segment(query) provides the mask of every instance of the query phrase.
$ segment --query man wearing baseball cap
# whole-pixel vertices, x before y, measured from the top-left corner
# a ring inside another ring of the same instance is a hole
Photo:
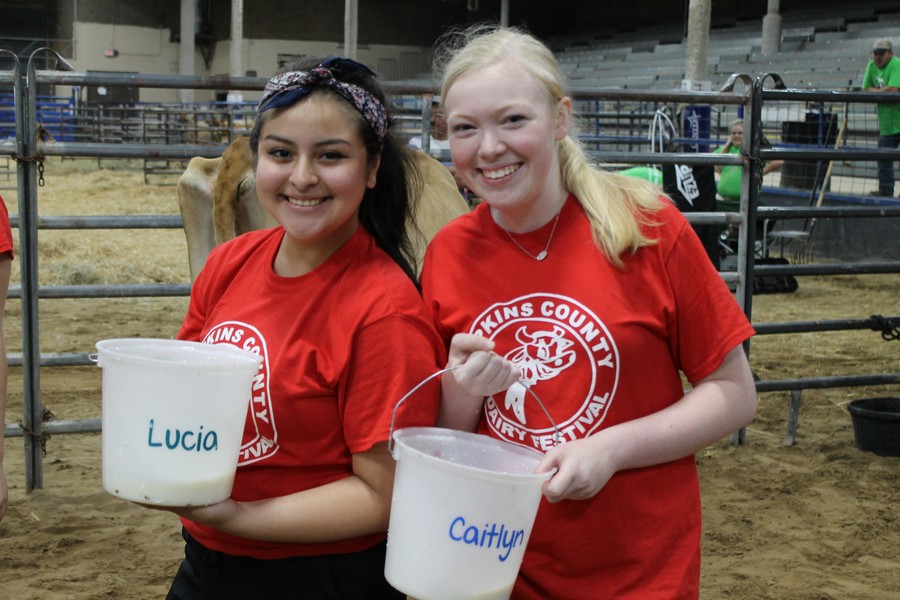
[[[873,44],[873,56],[866,68],[863,84],[864,91],[887,92],[900,92],[900,61],[893,54],[891,40],[882,37]],[[900,103],[893,104],[878,103],[877,108],[879,127],[878,148],[897,148],[900,144]],[[885,196],[893,196],[894,188],[894,168],[892,160],[879,160],[878,165],[878,180],[879,184],[878,195]]]

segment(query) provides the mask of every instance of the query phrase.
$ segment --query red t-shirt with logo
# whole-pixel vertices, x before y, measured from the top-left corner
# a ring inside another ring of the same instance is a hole
[[[262,354],[263,360],[253,391],[232,496],[236,501],[252,501],[306,490],[350,476],[352,456],[388,439],[394,406],[409,390],[445,364],[445,351],[413,283],[361,227],[349,241],[312,272],[296,278],[279,277],[271,267],[285,231],[281,227],[245,234],[213,250],[193,287],[189,309],[178,338],[233,345]],[[386,537],[384,533],[329,543],[311,544],[272,543],[239,538],[184,519],[186,529],[207,548],[232,554],[268,558],[353,552],[366,549]],[[396,427],[434,425],[440,388],[436,383],[422,388],[397,413]]]
[[[482,334],[496,342],[495,351],[519,365],[524,383],[543,401],[565,439],[578,439],[613,425],[654,413],[676,402],[684,393],[680,372],[695,382],[714,372],[729,351],[753,334],[753,330],[684,217],[668,200],[645,232],[658,242],[624,258],[624,270],[610,263],[594,246],[588,221],[578,201],[571,196],[563,207],[546,259],[540,262],[525,254],[493,220],[486,203],[441,230],[428,249],[422,276],[423,294],[446,345],[457,331]],[[661,465],[617,473],[593,499],[585,501],[542,502],[513,595],[516,599],[697,598],[699,582],[701,522],[698,476],[693,456]],[[554,428],[541,409],[520,384],[487,399],[478,432],[543,451],[551,446]],[[545,247],[553,226],[553,222],[514,239],[535,257]]]

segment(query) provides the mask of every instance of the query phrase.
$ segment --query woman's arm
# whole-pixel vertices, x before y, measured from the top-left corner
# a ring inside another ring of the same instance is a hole
[[[768,174],[783,167],[784,161],[782,160],[774,160],[766,163],[763,168],[762,175]]]
[[[550,501],[591,498],[619,471],[665,463],[693,454],[726,435],[741,428],[751,421],[756,411],[756,391],[750,367],[742,346],[738,345],[728,353],[720,366],[677,402],[655,413],[602,430],[587,438],[562,444],[548,451],[537,472],[548,472],[555,468],[559,471],[544,484],[543,492]]]
[[[252,502],[237,502],[231,499],[206,507],[175,507],[163,508],[195,522],[210,526],[233,535],[262,541],[301,543],[321,543],[357,537],[387,530],[393,486],[395,462],[388,450],[386,442],[381,442],[366,452],[354,455],[352,459],[353,475],[325,485],[289,495]]]
[[[0,256],[0,352],[3,358],[0,364],[0,520],[2,520],[7,510],[8,502],[8,486],[3,462],[4,458],[5,407],[7,394],[7,383],[8,369],[6,359],[6,350],[3,323],[3,319],[11,269],[11,255],[7,253]]]

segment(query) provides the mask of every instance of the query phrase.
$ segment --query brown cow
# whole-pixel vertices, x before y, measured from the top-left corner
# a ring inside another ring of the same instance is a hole
[[[259,204],[256,196],[254,171],[248,137],[242,136],[235,139],[226,149],[220,158],[210,159],[199,157],[192,158],[177,184],[177,193],[187,241],[191,280],[195,279],[214,246],[248,231],[275,226],[275,222]],[[459,192],[453,177],[444,165],[420,151],[411,150],[422,177],[421,190],[416,194],[415,219],[410,235],[415,251],[417,272],[421,266],[426,245],[444,224],[469,210],[469,206]]]

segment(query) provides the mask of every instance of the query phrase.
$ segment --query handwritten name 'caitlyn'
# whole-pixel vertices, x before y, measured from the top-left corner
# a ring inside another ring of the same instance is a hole
[[[505,562],[514,548],[524,544],[525,534],[524,529],[507,529],[506,525],[494,523],[486,524],[481,529],[472,525],[467,525],[465,520],[461,515],[453,519],[449,528],[449,536],[453,541],[475,546],[489,548],[496,548],[502,551],[497,557],[500,562]]]

